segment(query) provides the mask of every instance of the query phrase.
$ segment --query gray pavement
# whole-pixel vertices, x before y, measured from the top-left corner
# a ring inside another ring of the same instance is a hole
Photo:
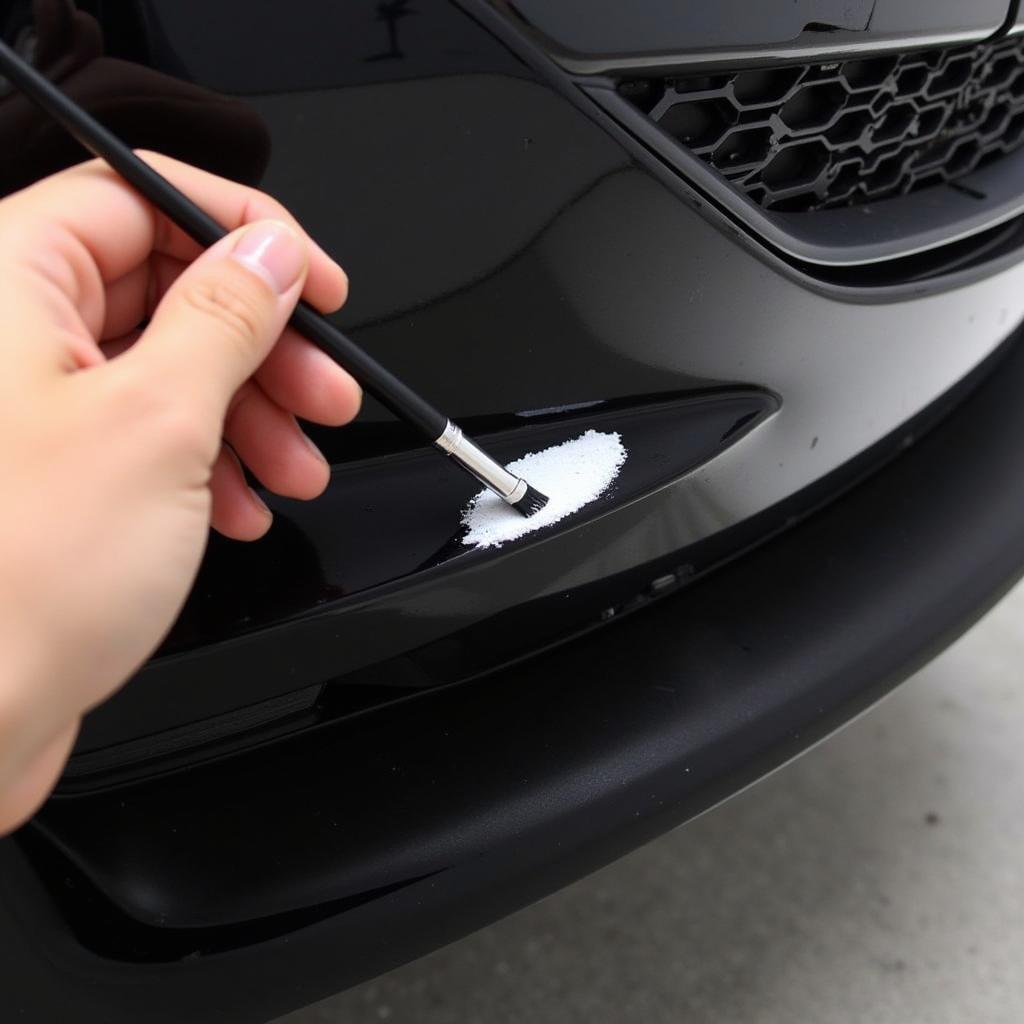
[[[759,1024],[946,1024],[1022,1024],[1024,1020],[1024,588],[1019,588],[967,636],[878,707],[808,754],[726,804],[569,888],[433,955],[279,1022],[283,1024],[413,1024],[576,1024],[741,1022]]]

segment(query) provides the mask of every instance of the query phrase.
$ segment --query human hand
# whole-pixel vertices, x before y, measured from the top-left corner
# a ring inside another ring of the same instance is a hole
[[[197,572],[210,527],[239,540],[257,539],[270,527],[271,514],[245,482],[239,458],[269,490],[298,499],[316,497],[328,483],[329,466],[296,425],[295,415],[331,426],[348,422],[358,410],[361,392],[344,370],[284,325],[300,295],[325,313],[339,308],[347,296],[347,276],[298,227],[283,207],[260,193],[164,157],[144,158],[220,222],[235,231],[205,253],[98,160],[77,166],[0,201],[0,565],[0,833],[25,821],[51,789],[70,751],[81,715],[113,692],[155,649],[179,612]]]

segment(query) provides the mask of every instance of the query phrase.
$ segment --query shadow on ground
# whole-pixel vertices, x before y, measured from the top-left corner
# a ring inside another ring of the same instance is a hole
[[[282,1024],[366,1024],[383,1021],[422,1024],[589,1024],[700,1022],[932,1024],[975,1022],[1018,1024],[1024,1017],[1024,588],[1020,588],[957,645],[877,708],[796,762],[719,808],[555,896],[411,965],[278,1022]]]

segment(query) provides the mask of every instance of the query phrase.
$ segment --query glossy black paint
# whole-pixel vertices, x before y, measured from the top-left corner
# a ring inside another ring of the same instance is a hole
[[[166,655],[118,699],[91,715],[78,745],[81,752],[115,741],[126,720],[138,736],[224,712],[234,706],[235,694],[208,685],[210,635],[233,641],[220,649],[237,666],[249,661],[245,682],[251,702],[357,670],[449,634],[455,622],[465,627],[519,604],[530,605],[552,591],[562,595],[565,574],[575,573],[578,587],[631,566],[609,554],[596,572],[583,569],[580,556],[594,540],[583,540],[609,512],[651,494],[739,440],[778,407],[771,394],[724,391],[686,399],[523,418],[520,426],[481,439],[503,461],[568,440],[589,428],[619,432],[627,449],[634,452],[611,489],[574,520],[582,539],[571,545],[549,543],[562,532],[557,525],[531,534],[515,546],[522,565],[512,566],[504,549],[475,549],[464,544],[458,514],[480,487],[427,449],[339,466],[326,497],[316,504],[271,500],[280,521],[268,543],[246,547],[215,541],[189,604],[167,642]],[[494,632],[516,631],[518,643],[496,638],[491,659],[473,665],[473,673],[489,668],[593,621],[608,604],[605,596],[585,602],[534,615],[523,606],[516,625],[502,624]],[[415,577],[426,599],[410,622],[363,596],[366,591],[401,593],[407,616],[411,594],[394,586]],[[480,579],[480,591],[471,608],[436,599],[455,578],[462,588],[471,576]],[[424,674],[421,687],[454,681],[467,673],[463,655],[452,651],[452,673]],[[295,638],[281,644],[290,619],[303,634],[301,663],[295,663]],[[333,525],[314,549],[308,540],[325,520]]]
[[[238,101],[105,51],[105,33],[93,16],[66,0],[9,0],[0,11],[5,41],[13,44],[19,41],[41,71],[60,81],[64,90],[115,132],[139,148],[156,148],[229,177],[248,182],[258,181],[266,165],[270,141],[260,118]],[[0,91],[0,195],[14,190],[87,156],[61,127],[44,119],[28,100],[4,86]],[[117,19],[122,27],[127,18]]]
[[[971,367],[1024,310],[1011,280],[952,290],[927,306],[892,300],[881,317],[866,310],[864,291],[852,302],[810,291],[785,267],[763,264],[724,238],[715,211],[693,212],[657,183],[582,97],[568,103],[565,84],[533,70],[451,5],[434,4],[400,21],[401,52],[379,60],[382,25],[365,7],[321,16],[319,3],[295,6],[283,58],[266,71],[265,91],[247,97],[247,113],[271,139],[262,184],[289,205],[351,271],[353,298],[338,320],[368,349],[473,428],[497,427],[512,453],[529,447],[521,411],[605,401],[625,410],[645,396],[698,397],[710,387],[752,385],[782,398],[775,444],[762,431],[733,439],[744,454],[716,485],[714,459],[696,476],[691,455],[675,463],[676,486],[619,491],[598,522],[579,521],[512,551],[431,564],[455,529],[455,511],[466,497],[456,477],[410,453],[414,440],[371,402],[353,429],[316,435],[339,468],[328,496],[303,508],[285,504],[273,540],[249,550],[215,543],[195,594],[163,656],[85,724],[80,753],[181,727],[296,694],[407,654],[430,650],[431,672],[414,674],[423,686],[459,680],[574,631],[636,593],[635,574],[713,533],[777,502],[848,459]],[[231,5],[199,23],[199,5],[148,3],[137,8],[136,33],[120,39],[120,53],[147,57],[157,73],[188,73],[188,88],[253,90],[273,44],[275,17],[269,6],[246,7],[253,41],[243,56],[234,45]],[[632,450],[630,467],[658,467],[659,445],[644,441]],[[571,411],[549,419],[558,437],[587,425],[587,415]],[[351,500],[350,482],[377,495],[374,507]],[[119,8],[97,5],[98,25],[120,23]],[[318,47],[335,36],[345,43],[330,62]],[[600,596],[563,599],[604,581]],[[977,319],[969,341],[957,325],[966,315]],[[527,639],[518,646],[499,641],[511,631]],[[889,352],[892,332],[905,336],[899,352]],[[812,365],[833,348],[825,374]],[[876,383],[875,359],[890,383]],[[492,656],[464,655],[471,646]]]
[[[956,412],[918,443],[898,434],[902,455],[838,501],[756,551],[621,625],[478,684],[430,695],[399,712],[347,724],[269,750],[93,798],[52,805],[32,832],[0,844],[1,908],[23,937],[0,960],[7,1008],[24,1019],[102,1024],[265,1020],[439,945],[550,891],[712,804],[808,746],[879,696],[957,635],[1018,576],[1024,564],[1024,451],[1008,440],[1023,431],[1024,350],[1019,341],[971,398],[951,397]],[[259,921],[205,928],[161,926],[242,919],[256,907],[281,911]],[[67,848],[78,866],[62,862],[44,835]],[[95,889],[98,881],[131,917]]]
[[[168,654],[196,648],[211,634],[228,638],[251,632],[335,600],[418,573],[432,572],[457,559],[461,569],[499,553],[464,545],[458,514],[481,487],[428,449],[415,449],[400,457],[386,456],[337,466],[325,502],[314,514],[312,504],[274,498],[280,529],[267,544],[250,546],[220,543],[210,553],[197,586],[196,598],[180,619],[166,646]],[[580,410],[523,417],[506,431],[478,435],[502,462],[571,440],[588,429],[619,433],[627,450],[640,453],[627,461],[610,490],[581,512],[576,522],[582,527],[617,507],[650,494],[736,443],[779,407],[775,398],[765,392],[721,389],[703,394],[689,393],[685,399],[594,404]],[[321,548],[315,568],[302,557],[302,542],[316,531],[322,516],[335,522],[334,551]],[[558,533],[557,524],[531,534],[525,544],[539,543]]]
[[[506,426],[518,411],[706,390],[710,385],[754,385],[782,397],[782,421],[806,407],[799,445],[786,436],[748,453],[762,479],[721,503],[705,473],[620,510],[599,527],[565,524],[554,556],[525,547],[437,577],[417,572],[391,532],[371,546],[345,534],[335,509],[346,502],[345,471],[328,497],[302,510],[299,532],[284,526],[281,558],[239,555],[274,577],[253,623],[289,622],[233,640],[252,594],[227,601],[219,618],[202,611],[236,586],[231,572],[197,592],[181,626],[202,656],[157,661],[86,725],[81,750],[186,723],[336,679],[349,671],[453,637],[494,617],[495,633],[508,631],[500,612],[616,575],[666,556],[791,494],[857,452],[965,371],[1020,317],[1024,303],[1011,280],[992,279],[976,290],[954,288],[928,306],[891,300],[884,318],[866,310],[863,290],[852,302],[810,291],[794,276],[745,254],[703,216],[681,205],[606,131],[519,64],[516,74],[463,74],[249,98],[275,142],[263,184],[290,205],[352,273],[353,298],[338,320],[371,352],[470,427],[489,417]],[[390,450],[394,460],[414,442],[370,404],[358,425],[345,431],[315,433],[334,461],[348,465]],[[322,603],[386,579],[352,560],[390,546],[408,575],[334,608]],[[829,347],[846,370],[829,379],[813,368]],[[438,466],[441,501],[461,501]],[[888,382],[875,386],[874,359],[885,359]],[[958,324],[969,315],[978,322],[966,344]],[[567,613],[560,626],[566,636],[579,627],[579,617]],[[895,384],[901,394],[895,407],[882,393]],[[890,354],[893,331],[908,339]],[[865,401],[846,406],[846,396],[859,391]]]
[[[26,834],[0,845],[0,933],[14,950],[0,970],[12,1006],[30,1020],[103,1020],[263,1020],[447,940],[556,886],[705,807],[843,721],[976,615],[1024,562],[1013,506],[1023,474],[1001,431],[1014,431],[1019,357],[933,442],[918,469],[885,474],[814,521],[826,523],[738,557],[872,469],[920,413],[929,423],[946,394],[1002,344],[1024,317],[1024,277],[1017,238],[983,253],[950,254],[928,281],[827,280],[771,251],[631,138],[494,7],[477,1],[351,4],[239,2],[88,2],[125,84],[150,75],[127,137],[254,179],[285,201],[350,270],[353,296],[337,322],[437,403],[514,453],[606,418],[626,430],[654,409],[658,427],[632,434],[628,474],[605,504],[521,545],[474,555],[451,547],[462,481],[427,463],[411,435],[371,402],[353,428],[316,434],[336,468],[327,496],[307,506],[278,502],[279,524],[264,546],[213,545],[198,589],[163,654],[89,721],[66,784]],[[212,130],[193,142],[171,116],[181,88],[217,112],[239,105],[266,145],[248,148]],[[47,143],[17,156],[0,147],[0,167],[31,178],[57,159]],[[677,589],[684,593],[610,630],[603,627]],[[517,667],[518,660],[584,632],[578,644]],[[906,629],[899,602],[915,602],[921,617]],[[0,98],[0,134],[13,109]],[[124,94],[115,75],[104,103]]]
[[[546,801],[522,799],[520,792],[556,789],[543,775],[549,763],[588,765],[588,773],[612,753],[603,751],[616,718],[599,699],[609,679],[626,674],[645,692],[658,674],[628,666],[643,659],[634,646],[612,630],[576,643],[576,656],[557,656],[506,672],[522,686],[521,707],[513,714],[500,675],[348,721],[326,721],[272,747],[215,760],[195,770],[146,781],[117,780],[102,793],[55,800],[37,820],[36,828],[67,856],[84,878],[131,920],[168,933],[189,932],[192,942],[217,943],[218,930],[259,921],[269,930],[280,916],[303,912],[318,918],[327,906],[336,911],[431,877],[513,840],[537,816],[547,816]],[[705,584],[696,579],[699,568],[693,565],[684,580],[665,573],[647,587],[647,597],[666,598],[683,584],[679,628],[689,633],[684,646],[694,648],[693,611]],[[917,430],[928,428],[929,420],[909,425],[870,454],[869,463],[875,470]],[[665,736],[693,734],[692,707],[683,700],[678,721],[661,723]],[[149,936],[157,951],[126,945],[117,954],[127,959],[160,957],[160,937]],[[760,593],[786,590],[778,573],[759,573],[755,590]],[[971,380],[944,399],[928,420],[948,410],[976,381]],[[809,570],[816,558],[806,543],[793,564]],[[983,379],[1002,370],[1004,359],[996,355],[977,375]],[[1024,342],[1016,341],[1014,365],[1024,370]],[[208,844],[215,851],[198,870],[199,848]],[[336,781],[359,776],[355,792]],[[108,836],[119,835],[117,853],[110,851]],[[781,544],[793,552],[798,542],[791,536]],[[713,686],[706,696],[730,701]],[[765,556],[747,556],[752,565]]]
[[[483,34],[450,3],[323,3],[318,0],[297,0],[290,4],[290,17],[282,18],[280,4],[270,0],[230,0],[212,6],[203,0],[142,0],[139,4],[146,27],[145,59],[157,69],[232,95],[258,95],[306,92],[449,75],[482,73],[521,74],[522,66],[497,40]],[[105,5],[111,21],[123,18],[119,3]],[[239,27],[245,25],[244,47],[239,47]]]

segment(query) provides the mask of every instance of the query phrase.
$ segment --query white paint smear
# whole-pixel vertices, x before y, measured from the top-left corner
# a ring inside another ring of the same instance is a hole
[[[541,451],[528,454],[507,465],[508,470],[549,497],[548,504],[540,511],[526,518],[488,490],[481,491],[470,503],[463,514],[462,521],[467,529],[462,543],[482,547],[495,547],[562,520],[597,499],[616,478],[628,455],[619,434],[600,432],[590,429],[580,437]]]

